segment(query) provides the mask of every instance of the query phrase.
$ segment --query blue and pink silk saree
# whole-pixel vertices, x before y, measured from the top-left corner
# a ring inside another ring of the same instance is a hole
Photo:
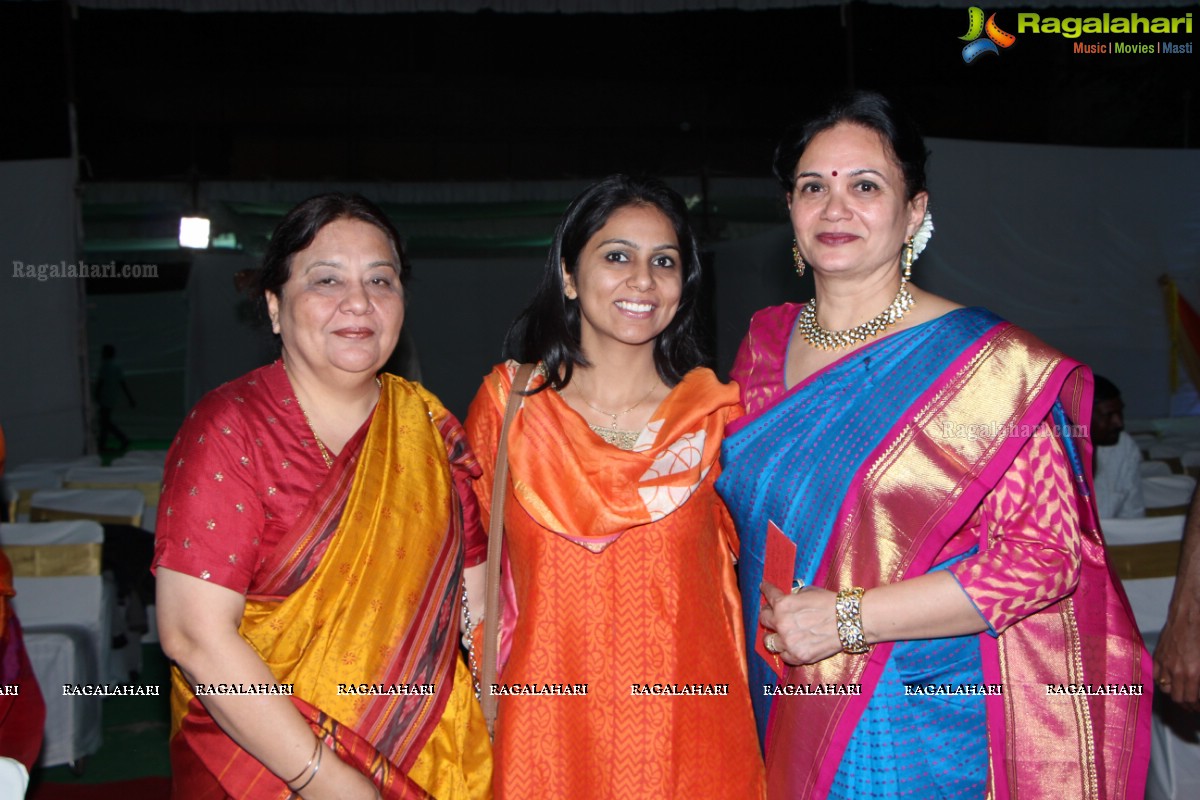
[[[757,313],[733,370],[748,413],[727,430],[719,488],[742,536],[739,581],[743,598],[751,692],[766,753],[769,797],[1141,797],[1147,769],[1151,699],[1150,663],[1123,593],[1108,567],[1091,495],[1091,448],[1086,435],[1092,396],[1090,371],[985,310],[964,309],[872,342],[789,389],[784,380],[787,346],[801,306],[788,304]],[[866,656],[839,654],[816,664],[790,668],[765,661],[755,649],[769,522],[796,544],[795,577],[828,589],[880,586],[939,569],[951,570],[989,628],[978,636],[876,644]],[[913,686],[937,692],[911,694]]]

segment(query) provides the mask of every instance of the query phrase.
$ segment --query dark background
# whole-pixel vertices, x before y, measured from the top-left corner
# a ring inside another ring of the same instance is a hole
[[[60,2],[0,2],[5,98],[0,107],[0,160],[69,156],[68,99],[76,105],[83,181],[168,179],[462,181],[591,177],[619,170],[674,175],[766,175],[773,144],[787,124],[822,105],[830,93],[851,85],[888,91],[912,111],[928,136],[1018,142],[1121,147],[1197,147],[1196,56],[1075,56],[1063,37],[1024,35],[1008,50],[963,64],[957,39],[968,27],[965,10],[861,4],[763,12],[720,11],[638,15],[458,13],[370,15],[74,10]],[[1138,10],[1138,14],[1180,16],[1192,7]],[[1000,10],[996,22],[1015,33],[1015,10]],[[1085,16],[1092,11],[1040,9],[1046,14]]]

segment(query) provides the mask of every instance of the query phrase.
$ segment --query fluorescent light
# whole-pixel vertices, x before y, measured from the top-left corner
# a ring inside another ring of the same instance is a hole
[[[211,224],[209,218],[199,217],[181,217],[178,242],[181,247],[197,249],[206,249],[209,245],[210,230]]]

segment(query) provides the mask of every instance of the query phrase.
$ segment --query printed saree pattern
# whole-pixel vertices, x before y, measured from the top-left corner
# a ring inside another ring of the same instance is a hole
[[[990,795],[996,797],[1129,797],[1139,795],[1145,779],[1150,695],[1048,697],[1046,684],[1091,683],[1149,685],[1149,664],[1123,594],[1109,572],[1090,500],[1089,444],[1073,435],[1090,410],[1090,375],[1024,332],[979,309],[964,309],[865,346],[789,390],[758,391],[746,404],[755,411],[732,429],[723,453],[724,474],[718,486],[738,524],[743,544],[741,585],[746,609],[756,609],[768,518],[797,543],[796,576],[829,589],[877,586],[928,572],[1011,467],[1019,452],[1047,419],[1055,421],[1074,466],[1081,533],[1079,579],[1075,591],[999,633],[976,636],[985,683],[1003,684],[1003,695],[986,697]],[[769,797],[827,797],[861,715],[876,693],[896,646],[880,643],[865,657],[837,655],[817,664],[787,670],[787,684],[861,684],[862,695],[803,696],[755,697],[760,729],[766,739]],[[783,362],[793,310],[770,309],[754,323],[740,358],[747,389],[764,389],[752,366]],[[750,644],[751,686],[774,684],[775,675]],[[984,534],[974,543],[985,557],[997,543]],[[752,638],[758,628],[752,610],[744,617]],[[769,342],[775,349],[755,354],[756,342]]]
[[[374,779],[386,798],[463,797],[486,796],[490,773],[490,754],[480,712],[471,695],[470,680],[457,652],[458,609],[463,551],[461,516],[447,459],[447,446],[462,441],[461,429],[429,393],[393,376],[386,376],[375,414],[339,455],[330,474],[279,547],[275,548],[248,595],[240,634],[255,648],[280,682],[294,685],[293,702],[323,739],[343,759]],[[181,755],[175,768],[193,766],[219,778],[223,792],[238,798],[284,798],[291,794],[283,783],[220,731],[176,668],[172,678],[173,752]],[[433,686],[427,693],[362,695],[344,692],[338,687],[349,684]]]

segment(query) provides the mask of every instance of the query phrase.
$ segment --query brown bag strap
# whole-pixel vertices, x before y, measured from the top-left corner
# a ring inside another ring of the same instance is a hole
[[[497,698],[492,694],[491,687],[496,681],[499,652],[500,614],[500,579],[504,525],[504,511],[508,485],[508,432],[535,366],[532,362],[518,366],[507,400],[505,415],[500,433],[493,480],[486,577],[486,609],[484,623],[484,641],[482,671],[480,682],[482,708],[489,735],[493,735],[497,711]]]

